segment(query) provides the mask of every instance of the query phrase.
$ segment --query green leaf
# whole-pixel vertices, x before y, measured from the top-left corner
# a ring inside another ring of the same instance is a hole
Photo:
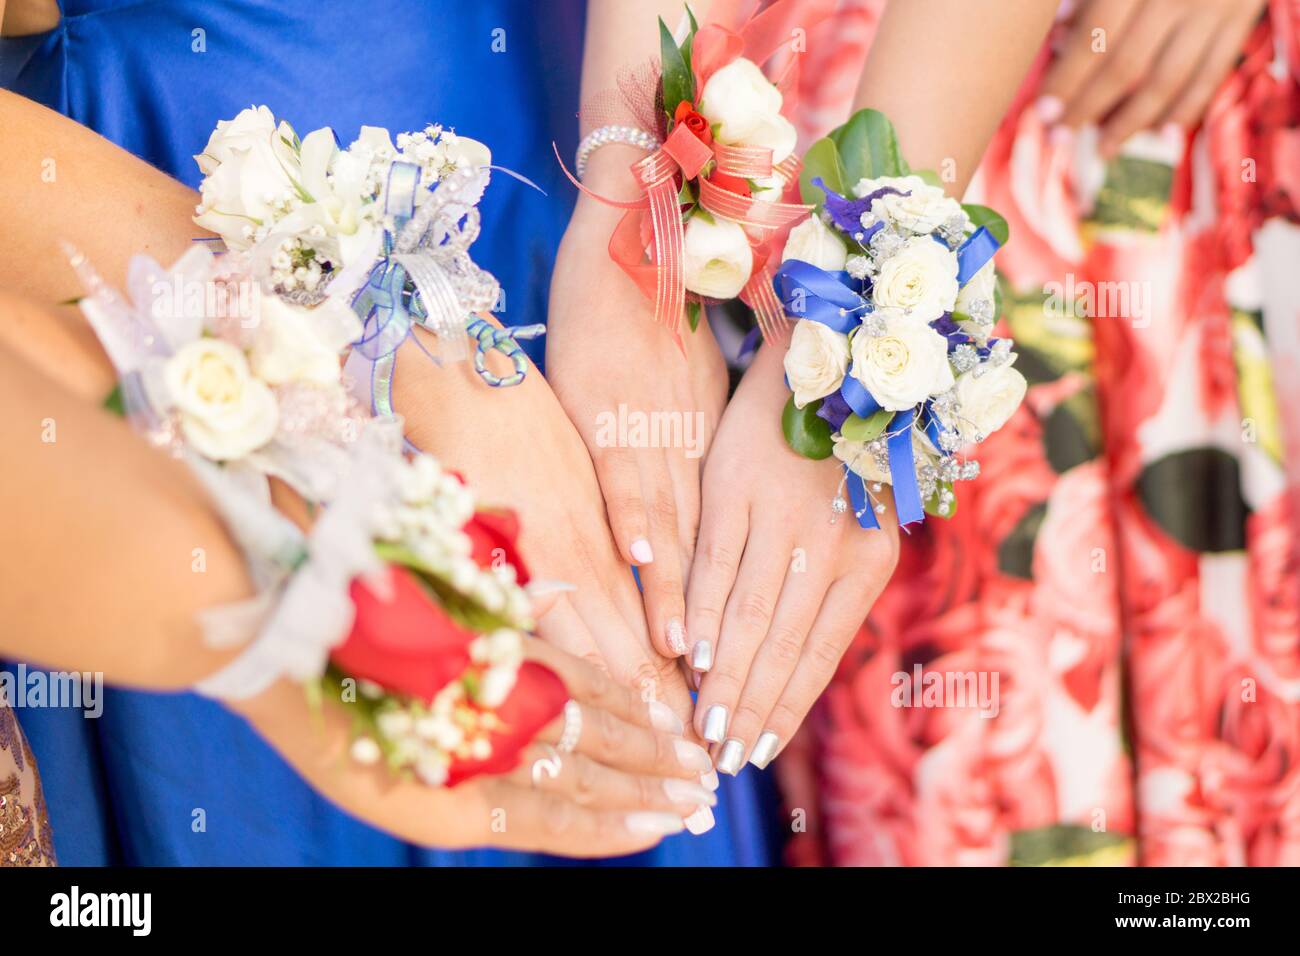
[[[693,78],[681,51],[678,47],[664,21],[659,18],[662,67],[662,82],[664,98],[664,109],[671,119],[680,101],[693,99]]]
[[[103,408],[120,417],[126,416],[122,391],[120,385],[116,385],[102,403]]]
[[[855,414],[851,414],[843,423],[840,430],[842,436],[846,439],[856,441],[869,441],[882,434],[895,413],[891,411],[882,409],[865,419]]]
[[[62,301],[57,304],[61,306],[77,306],[82,302],[85,297],[83,296],[76,296]]]
[[[1001,244],[1005,245],[1009,239],[1009,227],[1005,219],[995,211],[985,206],[974,204],[964,204],[962,208],[971,219],[977,229],[983,225]]]
[[[957,511],[957,502],[955,497],[950,504],[947,513],[939,511],[939,494],[941,490],[946,489],[951,490],[953,485],[949,482],[939,482],[936,488],[936,492],[923,502],[923,510],[928,515],[944,519],[951,519]]]
[[[894,128],[884,114],[876,110],[864,109],[854,114],[849,121],[832,131],[830,138],[835,142],[847,176],[846,182],[850,187],[862,178],[909,175],[910,170],[901,153]]]
[[[816,460],[824,459],[831,456],[833,449],[830,426],[826,421],[817,417],[816,412],[821,405],[820,401],[813,402],[800,409],[795,406],[793,396],[787,401],[782,417],[782,428],[787,442],[794,451],[804,457]]]
[[[702,309],[700,302],[692,301],[686,302],[686,312],[689,326],[692,332],[696,331],[700,321]]]
[[[819,209],[824,205],[825,195],[819,187],[813,184],[813,180],[818,178],[822,179],[826,187],[840,194],[845,194],[845,172],[840,160],[839,151],[835,142],[828,137],[814,142],[805,155],[800,177],[800,191],[802,200],[805,204],[816,205]]]
[[[681,46],[681,53],[689,75],[693,78],[692,55],[693,45],[693,41],[698,29],[698,24],[694,14],[687,4],[686,9],[690,25],[688,33],[684,41]]]

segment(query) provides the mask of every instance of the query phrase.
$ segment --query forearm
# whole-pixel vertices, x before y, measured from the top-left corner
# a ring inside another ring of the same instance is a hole
[[[4,549],[0,549],[0,655],[24,659],[57,669],[102,672],[108,681],[159,688],[183,688],[222,666],[233,654],[211,650],[202,640],[195,616],[198,610],[248,598],[252,593],[241,556],[185,465],[141,442],[124,422],[62,388],[7,349],[0,346],[0,446],[7,450],[5,469],[0,469],[1,497],[8,503]]]
[[[144,252],[166,265],[175,260],[197,236],[209,235],[191,222],[198,194],[80,124],[22,97],[0,89],[0,222],[4,223],[4,254],[0,256],[0,286],[22,292],[42,303],[54,304],[74,297],[82,291],[58,242],[65,240],[87,255],[98,271],[114,283],[123,280],[129,258]]]
[[[894,124],[905,159],[914,168],[938,171],[949,194],[961,198],[986,148],[1050,28],[1059,0],[999,0],[995,3],[964,0],[897,0],[888,4],[863,71],[854,109],[872,108],[883,112]]]

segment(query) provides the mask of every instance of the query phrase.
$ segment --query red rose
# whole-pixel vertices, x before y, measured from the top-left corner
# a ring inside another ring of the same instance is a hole
[[[510,510],[478,511],[463,529],[473,543],[472,557],[481,568],[497,567],[503,562],[514,566],[517,574],[517,582],[521,585],[527,584],[531,577],[518,549],[519,522],[516,513]]]
[[[491,754],[486,760],[453,759],[448,769],[447,785],[451,786],[480,774],[497,774],[507,772],[516,766],[521,752],[541,730],[561,713],[569,695],[561,679],[549,669],[534,661],[525,661],[520,667],[513,690],[495,712],[501,723],[500,728],[490,734]]]
[[[706,145],[711,145],[713,141],[712,131],[708,120],[694,109],[694,104],[688,100],[683,100],[678,105],[674,115],[674,122],[679,125],[684,124],[690,132]]]
[[[469,645],[477,635],[452,619],[411,571],[390,565],[388,573],[392,595],[385,601],[359,578],[353,580],[350,591],[356,612],[350,636],[330,655],[334,663],[349,676],[374,682],[391,692],[411,695],[428,702],[449,682],[459,677],[470,664]]]

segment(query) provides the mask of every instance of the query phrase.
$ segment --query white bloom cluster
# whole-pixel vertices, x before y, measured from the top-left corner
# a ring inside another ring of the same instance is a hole
[[[910,439],[920,496],[946,515],[954,503],[951,482],[976,477],[978,464],[956,457],[961,448],[981,441],[1005,424],[1023,399],[1027,387],[1024,377],[1012,367],[1015,357],[1010,339],[992,339],[996,275],[991,261],[960,287],[957,249],[975,228],[960,204],[918,176],[861,179],[852,190],[859,200],[875,196],[851,230],[841,230],[830,216],[813,217],[792,231],[783,258],[805,261],[827,271],[844,271],[861,284],[861,307],[844,312],[857,317],[846,335],[808,318],[797,321],[783,365],[797,408],[839,392],[849,375],[887,412],[916,411]],[[887,430],[864,442],[834,434],[834,455],[877,490],[891,481],[888,446],[891,435]],[[927,406],[938,427],[933,440],[925,427]],[[960,341],[950,349],[950,334]]]
[[[492,160],[485,145],[433,124],[420,131],[398,134],[396,146],[386,128],[363,126],[355,142],[340,150],[330,128],[317,129],[301,139],[287,122],[277,122],[268,107],[247,108],[232,120],[218,122],[203,153],[194,157],[204,175],[194,222],[217,233],[231,250],[248,252],[258,279],[280,294],[311,303],[323,295],[326,280],[343,268],[375,256],[381,231],[392,224],[385,221],[383,199],[393,162],[411,163],[420,169],[416,205],[429,197],[431,188],[453,171],[485,169]]]
[[[464,529],[475,513],[475,499],[470,489],[428,454],[420,454],[402,464],[398,477],[399,499],[383,506],[376,518],[376,531],[381,539],[403,545],[432,573],[463,595],[487,610],[522,626],[529,621],[529,601],[517,581],[516,569],[506,561],[494,562],[490,568],[480,568],[472,555],[472,541]]]

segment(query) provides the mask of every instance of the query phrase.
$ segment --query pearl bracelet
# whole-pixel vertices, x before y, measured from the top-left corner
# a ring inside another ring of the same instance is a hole
[[[660,145],[657,137],[641,128],[618,125],[605,125],[593,131],[583,138],[576,152],[575,161],[576,176],[582,179],[590,155],[600,146],[613,143],[628,145],[652,151]]]

